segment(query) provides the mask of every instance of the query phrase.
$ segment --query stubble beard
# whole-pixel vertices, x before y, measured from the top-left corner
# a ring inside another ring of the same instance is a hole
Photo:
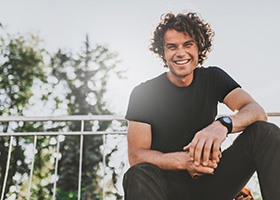
[[[173,68],[169,67],[169,70],[171,74],[178,78],[184,78],[188,77],[191,73],[191,72],[188,73],[186,72],[183,74],[176,73],[176,72]]]

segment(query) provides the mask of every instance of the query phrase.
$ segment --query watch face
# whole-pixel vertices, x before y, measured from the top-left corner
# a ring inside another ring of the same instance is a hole
[[[230,117],[226,116],[223,116],[217,119],[228,129],[228,133],[231,133],[232,131],[232,121]]]
[[[229,123],[231,123],[231,119],[228,117],[223,117],[224,122]]]

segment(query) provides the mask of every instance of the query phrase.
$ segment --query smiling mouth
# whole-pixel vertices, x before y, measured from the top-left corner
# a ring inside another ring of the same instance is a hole
[[[173,61],[175,64],[180,65],[184,65],[190,62],[190,59],[185,59],[187,60],[181,60]]]

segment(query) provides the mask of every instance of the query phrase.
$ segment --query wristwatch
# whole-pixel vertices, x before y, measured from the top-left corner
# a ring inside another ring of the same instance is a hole
[[[215,121],[220,121],[222,125],[223,125],[227,128],[228,132],[227,134],[231,133],[232,131],[232,119],[230,117],[226,116],[222,116],[216,119],[218,120]]]

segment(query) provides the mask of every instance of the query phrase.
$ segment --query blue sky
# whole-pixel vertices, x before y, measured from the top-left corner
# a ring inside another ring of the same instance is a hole
[[[183,11],[194,11],[199,13],[204,19],[210,23],[215,31],[214,48],[204,65],[214,65],[219,66],[225,70],[239,82],[245,90],[249,92],[268,112],[280,112],[280,58],[279,54],[280,38],[280,27],[279,23],[280,15],[280,4],[277,0],[259,1],[250,0],[246,1],[237,0],[233,1],[203,0],[156,0],[150,1],[130,0],[66,0],[50,0],[46,1],[40,0],[0,0],[0,21],[11,33],[36,33],[44,40],[43,44],[48,51],[55,52],[58,48],[71,49],[78,52],[86,33],[88,34],[92,43],[106,44],[111,50],[119,53],[119,57],[122,61],[122,67],[128,70],[127,73],[128,79],[124,81],[112,80],[109,96],[111,100],[109,103],[113,110],[120,114],[125,113],[129,95],[133,87],[141,82],[156,76],[165,71],[160,60],[148,50],[150,37],[162,14],[171,11],[175,13]]]

